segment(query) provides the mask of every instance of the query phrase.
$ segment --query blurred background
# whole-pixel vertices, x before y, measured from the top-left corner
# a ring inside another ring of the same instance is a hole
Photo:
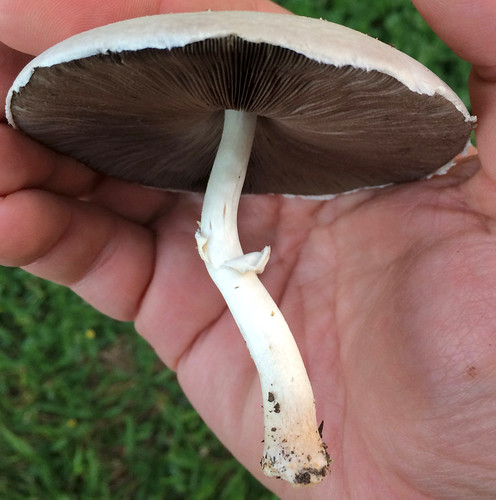
[[[18,269],[0,268],[0,500],[48,499],[52,500],[79,499],[147,500],[162,499],[268,500],[277,498],[268,492],[235,461],[198,417],[178,386],[175,374],[164,368],[151,349],[135,332],[132,325],[113,321],[99,314],[68,290],[32,277]],[[277,2],[298,14],[322,18],[351,27],[391,44],[422,62],[448,83],[468,105],[467,81],[469,65],[458,59],[432,32],[408,0],[373,0],[366,2],[347,0],[282,0]]]

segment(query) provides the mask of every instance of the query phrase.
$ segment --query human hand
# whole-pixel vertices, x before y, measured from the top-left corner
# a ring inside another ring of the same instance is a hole
[[[401,498],[493,496],[496,489],[496,452],[486,445],[495,436],[495,346],[491,338],[494,321],[491,300],[496,289],[491,222],[495,212],[491,199],[494,171],[491,135],[495,121],[494,63],[490,58],[495,35],[488,31],[468,31],[491,17],[488,13],[462,12],[463,2],[418,2],[423,14],[464,57],[477,63],[471,79],[474,111],[479,117],[477,136],[482,169],[476,156],[464,161],[447,176],[378,191],[365,191],[324,202],[268,197],[244,197],[239,214],[241,236],[247,250],[272,243],[272,260],[262,278],[288,319],[306,362],[315,393],[318,416],[325,421],[324,438],[334,459],[332,477],[307,491],[295,490],[275,480],[260,479],[284,498],[314,495],[318,498]],[[0,176],[0,232],[13,236],[0,242],[0,263],[21,266],[33,273],[69,286],[105,313],[117,318],[135,321],[138,330],[171,368],[176,369],[185,392],[209,425],[241,461],[258,477],[262,434],[261,398],[257,373],[222,299],[213,287],[194,248],[193,235],[200,212],[200,197],[159,193],[95,175],[77,163],[43,149],[2,124],[0,131],[2,165]],[[66,0],[63,11],[52,17],[53,3],[36,1],[9,4],[10,17],[1,15],[8,9],[0,3],[0,31],[4,43],[31,55],[79,30],[123,18],[155,13],[144,5],[135,11],[125,3],[106,4],[104,9],[95,2],[74,3],[75,15]],[[27,58],[4,47],[5,61],[0,80],[2,96]],[[214,8],[213,2],[196,2],[195,9]],[[169,9],[184,10],[180,2],[165,2]],[[271,5],[259,2],[260,10]]]

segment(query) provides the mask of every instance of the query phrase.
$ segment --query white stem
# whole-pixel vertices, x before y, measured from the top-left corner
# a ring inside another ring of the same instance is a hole
[[[310,383],[297,346],[287,324],[275,303],[256,275],[262,272],[271,252],[268,246],[260,252],[243,254],[237,231],[237,209],[249,159],[256,125],[256,116],[246,112],[227,110],[225,114],[224,130],[205,195],[200,227],[196,234],[198,249],[210,275],[224,297],[244,338],[259,373],[263,397],[265,437],[262,467],[266,475],[279,477],[296,484],[307,484],[320,481],[328,471],[329,459],[317,428],[314,399]]]

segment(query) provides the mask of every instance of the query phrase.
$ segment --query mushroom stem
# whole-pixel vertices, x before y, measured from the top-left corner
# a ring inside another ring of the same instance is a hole
[[[256,115],[245,112],[226,110],[223,133],[206,191],[199,230],[196,235],[199,254],[205,262],[209,274],[221,292],[242,334],[259,373],[263,398],[265,436],[263,457],[261,463],[265,475],[279,477],[295,484],[308,484],[320,481],[326,475],[330,461],[317,427],[314,398],[309,380],[297,346],[286,322],[273,300],[257,277],[262,272],[269,258],[270,250],[267,246],[261,251],[244,255],[239,241],[237,227],[237,209],[249,159],[256,125]]]

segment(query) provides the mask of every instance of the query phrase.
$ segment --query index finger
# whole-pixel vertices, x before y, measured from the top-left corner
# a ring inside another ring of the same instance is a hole
[[[121,20],[153,14],[208,10],[257,10],[282,13],[288,11],[268,0],[196,0],[192,1],[176,0],[107,0],[103,2],[99,0],[37,0],[0,0],[0,41],[21,52],[36,55],[54,44],[79,32]]]

